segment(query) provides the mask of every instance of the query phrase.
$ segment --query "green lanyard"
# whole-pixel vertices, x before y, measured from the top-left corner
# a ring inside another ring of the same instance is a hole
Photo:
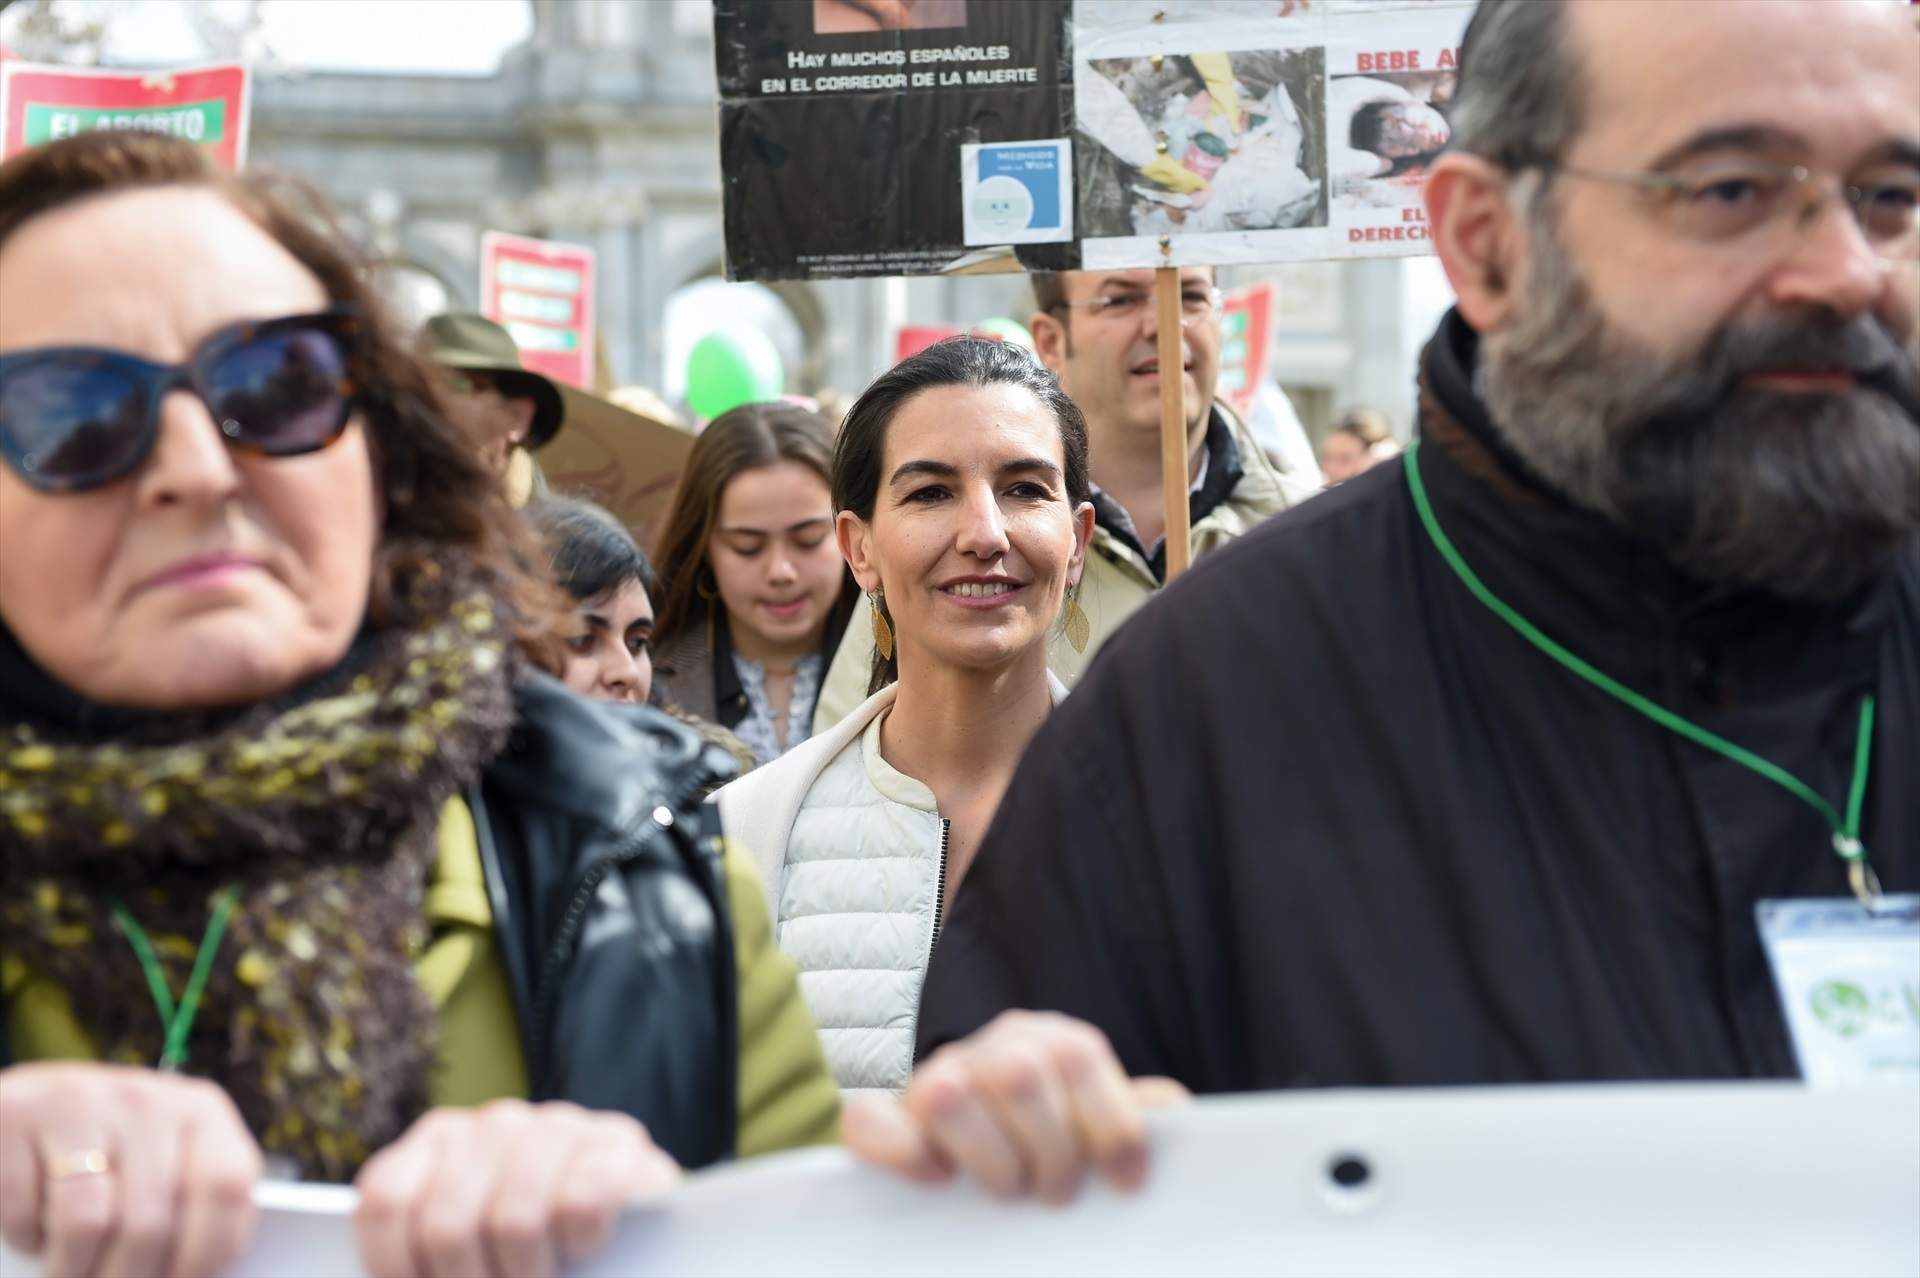
[[[219,893],[177,1009],[165,974],[143,929],[118,897],[109,899],[113,916],[139,960],[165,1031],[163,1050],[157,1066],[169,1072],[178,1071],[186,1061],[189,1035],[213,960],[221,942],[236,895],[235,889],[230,887]]]
[[[1844,817],[1825,798],[1788,771],[1657,704],[1615,680],[1553,640],[1496,595],[1473,572],[1438,523],[1426,492],[1417,458],[1420,446],[1417,440],[1404,452],[1404,469],[1415,505],[1430,540],[1472,595],[1533,645],[1565,668],[1673,732],[1740,765],[1781,786],[1819,812],[1833,830],[1833,849],[1848,867],[1849,886],[1862,904],[1873,910],[1880,904],[1881,888],[1859,836],[1871,754],[1874,702],[1872,693],[1862,699],[1852,780]]]

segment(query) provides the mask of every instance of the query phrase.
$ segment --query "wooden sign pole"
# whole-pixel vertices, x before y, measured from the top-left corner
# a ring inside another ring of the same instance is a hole
[[[1170,582],[1187,569],[1190,558],[1189,465],[1184,399],[1184,354],[1180,270],[1175,267],[1156,268],[1157,343],[1160,385],[1165,554],[1165,581]]]

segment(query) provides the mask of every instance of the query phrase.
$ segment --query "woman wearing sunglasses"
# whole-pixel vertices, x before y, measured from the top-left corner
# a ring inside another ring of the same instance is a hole
[[[157,135],[94,133],[33,149],[0,166],[0,933],[0,1232],[58,1273],[217,1273],[246,1244],[251,1184],[264,1172],[358,1183],[361,1248],[373,1273],[540,1274],[599,1245],[621,1204],[670,1183],[680,1167],[831,1136],[836,1098],[786,961],[775,952],[753,872],[706,834],[694,797],[721,771],[691,733],[646,710],[582,700],[518,655],[553,650],[559,600],[521,572],[539,557],[367,291],[360,262],[325,226],[325,211],[263,175],[221,176],[195,146]],[[988,1080],[1035,1058],[1117,1096],[1112,1054],[1052,1023],[997,1025],[943,1064],[941,1114],[968,1116],[960,1138],[902,1110],[849,1133],[862,1152],[909,1175],[1106,1162],[1123,1180],[1140,1156],[1139,1114],[1107,1100],[1102,1123],[1016,1122]]]

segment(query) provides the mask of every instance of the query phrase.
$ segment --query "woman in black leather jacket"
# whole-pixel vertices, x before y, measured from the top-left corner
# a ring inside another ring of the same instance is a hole
[[[838,1102],[790,971],[771,953],[758,892],[703,830],[699,798],[732,765],[657,712],[582,701],[522,657],[555,650],[566,602],[520,571],[539,557],[368,292],[359,263],[284,183],[218,174],[196,147],[152,135],[99,133],[26,152],[0,169],[0,828],[0,1201],[5,1235],[59,1272],[203,1272],[229,1261],[247,1237],[247,1192],[262,1170],[359,1182],[363,1247],[374,1271],[541,1272],[594,1243],[622,1202],[691,1168],[750,1150],[833,1138]]]

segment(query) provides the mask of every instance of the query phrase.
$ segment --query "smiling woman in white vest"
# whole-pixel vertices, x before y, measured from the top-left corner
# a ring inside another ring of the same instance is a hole
[[[794,960],[842,1089],[898,1091],[908,1079],[920,991],[939,927],[1028,742],[1066,690],[1047,671],[1046,642],[1057,620],[1084,644],[1085,622],[1075,599],[1092,525],[1084,418],[1047,370],[1020,348],[974,337],[935,344],[879,378],[852,408],[836,442],[831,482],[839,546],[873,608],[876,656],[869,699],[835,727],[719,792],[722,820],[761,866],[780,947]]]

